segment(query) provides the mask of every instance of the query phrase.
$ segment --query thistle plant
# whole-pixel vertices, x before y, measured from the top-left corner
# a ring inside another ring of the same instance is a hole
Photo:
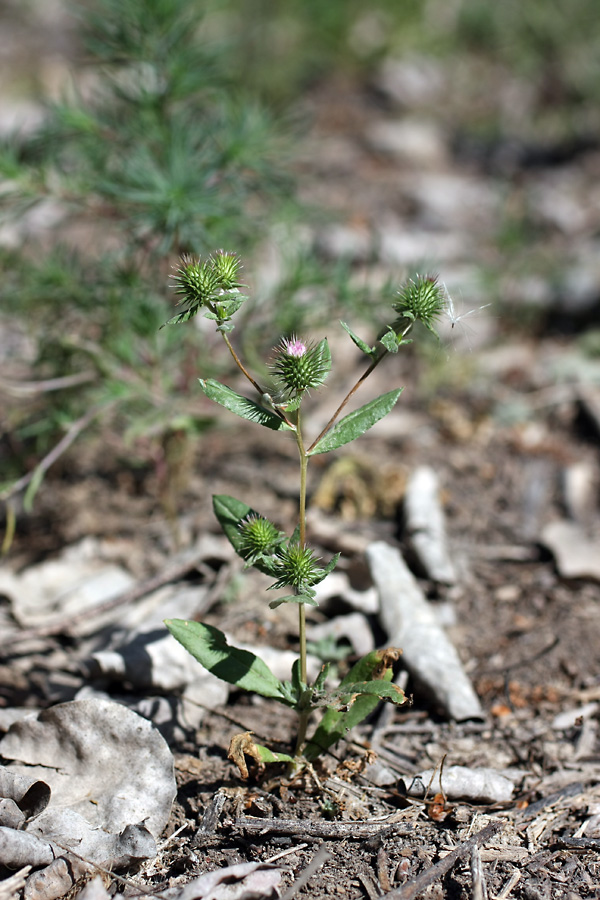
[[[312,685],[307,678],[306,606],[317,606],[315,587],[337,566],[339,553],[326,562],[318,559],[306,540],[307,469],[312,456],[332,451],[358,438],[392,410],[403,388],[392,389],[342,417],[342,411],[369,375],[389,356],[412,341],[409,336],[418,322],[434,333],[436,320],[447,312],[446,292],[435,277],[416,277],[403,284],[391,306],[395,314],[373,347],[363,340],[345,323],[341,323],[352,341],[367,358],[368,364],[319,434],[312,441],[304,435],[303,406],[311,391],[321,388],[329,375],[332,361],[327,338],[313,344],[295,335],[281,338],[270,364],[270,384],[262,384],[249,373],[231,341],[234,315],[247,300],[239,275],[240,261],[236,254],[219,251],[203,261],[186,255],[172,277],[180,300],[179,309],[166,325],[185,322],[200,313],[213,321],[234,361],[253,389],[254,398],[247,398],[214,379],[199,380],[204,395],[236,415],[276,432],[288,432],[296,441],[299,460],[298,520],[292,535],[287,535],[273,522],[241,500],[225,495],[213,496],[214,513],[234,549],[248,567],[253,567],[273,579],[267,590],[285,589],[286,593],[269,602],[272,609],[289,602],[298,606],[299,654],[288,681],[280,681],[257,655],[230,645],[221,630],[199,622],[174,619],[165,621],[170,632],[205,668],[231,684],[275,700],[295,710],[299,716],[294,753],[277,753],[254,743],[249,733],[233,737],[229,755],[247,775],[244,754],[252,756],[260,764],[285,761],[293,767],[315,759],[373,711],[381,699],[400,704],[406,702],[402,690],[392,683],[393,665],[401,651],[395,647],[372,652],[356,663],[334,690],[326,683],[330,664],[325,664]],[[325,711],[313,734],[308,735],[311,714],[318,708]]]

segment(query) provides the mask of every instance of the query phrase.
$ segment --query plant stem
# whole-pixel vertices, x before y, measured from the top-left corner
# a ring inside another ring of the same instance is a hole
[[[303,444],[301,424],[301,412],[298,408],[296,423],[296,436],[300,459],[300,484],[299,507],[299,540],[301,547],[305,547],[306,539],[306,495],[308,456]],[[305,607],[302,602],[299,606],[299,632],[300,654],[300,678],[305,684],[307,679],[306,648],[306,630]]]
[[[265,392],[263,388],[258,384],[246,369],[239,358],[226,333],[222,332],[223,338],[236,364],[243,374],[250,382],[259,394],[262,397]]]
[[[316,439],[312,443],[306,452],[309,455],[311,452],[333,425],[346,405],[354,394],[386,355],[390,352],[384,346],[376,358],[371,363],[350,390],[342,401]],[[404,339],[414,325],[411,321],[402,333],[401,338]]]
[[[239,358],[228,337],[223,331],[222,334],[223,338],[236,364],[243,374],[250,382],[258,393],[262,401],[266,396],[268,399],[268,394],[250,374],[245,367]],[[283,410],[279,409],[274,405],[272,405],[272,410],[293,429],[293,426]]]
[[[300,459],[299,527],[299,541],[301,546],[305,547],[306,537],[306,496],[308,456],[303,443],[301,425],[301,411],[299,407],[297,414],[296,423],[296,436]],[[300,679],[302,683],[307,684],[307,657],[306,634],[306,620],[305,603],[300,603],[298,607],[299,613],[299,645]],[[310,710],[301,710],[299,714],[299,720],[296,747],[296,756],[300,755],[305,739],[310,714]]]
[[[307,453],[310,453],[318,443],[331,428],[350,399],[369,375],[373,372],[376,367],[388,352],[386,349],[383,349],[379,356],[371,363],[347,394],[321,432],[309,447]]]

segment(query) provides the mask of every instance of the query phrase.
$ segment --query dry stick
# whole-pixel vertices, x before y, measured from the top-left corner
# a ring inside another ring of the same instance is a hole
[[[323,847],[321,847],[299,877],[298,877],[282,897],[281,900],[291,900],[295,895],[309,880],[312,876],[330,857],[329,852]]]
[[[486,884],[484,878],[481,857],[478,846],[474,845],[471,850],[470,862],[471,876],[473,883],[472,900],[487,900],[488,897]]]
[[[454,865],[458,859],[471,853],[472,849],[486,842],[498,831],[505,826],[503,822],[492,822],[475,835],[466,841],[434,865],[421,874],[415,879],[384,895],[383,900],[411,900],[436,881],[443,877]]]
[[[32,471],[28,473],[0,494],[0,501],[6,500],[26,487],[36,478],[40,478],[68,448],[76,439],[81,432],[102,412],[108,409],[114,403],[112,403],[97,406],[92,408],[83,416],[71,424],[64,436]]]
[[[233,824],[235,828],[261,834],[272,832],[291,835],[297,834],[303,837],[316,837],[330,840],[341,839],[365,839],[388,832],[398,835],[414,834],[414,825],[406,822],[395,814],[380,822],[365,821],[341,822],[331,822],[316,820],[300,820],[272,818],[240,817],[235,820]]]
[[[14,397],[33,396],[40,394],[66,389],[89,383],[97,379],[98,375],[97,371],[84,371],[75,374],[49,379],[34,381],[12,382],[0,378],[0,391]]]
[[[199,552],[192,554],[187,554],[176,560],[156,575],[140,582],[130,588],[90,609],[78,614],[72,614],[48,625],[23,630],[17,634],[11,636],[11,645],[33,639],[64,634],[68,634],[71,630],[72,626],[96,616],[106,613],[117,607],[135,602],[150,593],[167,584],[178,580],[196,567],[203,557]]]
[[[522,875],[521,870],[515,868],[515,870],[506,884],[503,888],[501,892],[497,896],[496,900],[506,900],[520,879]]]
[[[103,866],[79,854],[70,847],[59,842],[53,839],[50,843],[55,845],[70,855],[90,866],[107,876],[123,885],[134,889],[134,893],[128,896],[134,896],[137,894],[148,895],[161,898],[163,895],[154,888],[143,886],[118,874]]]

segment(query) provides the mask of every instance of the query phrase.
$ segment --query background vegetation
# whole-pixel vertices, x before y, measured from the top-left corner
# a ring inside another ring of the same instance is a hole
[[[350,78],[368,86],[374,70],[384,57],[423,54],[442,58],[462,76],[461,128],[489,141],[512,131],[540,138],[586,135],[598,127],[600,21],[594,0],[537,0],[491,4],[483,0],[381,0],[368,4],[351,0],[89,0],[67,3],[68,49],[75,76],[62,86],[60,100],[44,98],[44,114],[37,126],[6,135],[0,148],[3,212],[13,231],[1,254],[0,314],[18,334],[26,357],[29,389],[12,388],[3,418],[3,498],[8,499],[27,489],[30,503],[47,468],[60,451],[94,423],[109,423],[142,457],[167,459],[174,439],[207,425],[198,414],[196,376],[211,366],[211,339],[160,326],[172,312],[173,297],[167,289],[169,272],[181,252],[205,253],[218,247],[237,250],[247,260],[273,230],[309,219],[313,213],[295,202],[295,153],[302,148],[303,123],[297,101],[325,79]],[[315,258],[309,249],[292,253],[276,303],[265,299],[257,322],[245,324],[249,341],[268,319],[274,332],[301,328],[304,316],[329,315],[335,305],[361,301],[350,285],[347,268]],[[502,105],[492,87],[504,78],[526,79],[535,98],[525,119]],[[3,13],[33,24],[36,4],[15,3]],[[30,228],[34,216],[53,226]]]

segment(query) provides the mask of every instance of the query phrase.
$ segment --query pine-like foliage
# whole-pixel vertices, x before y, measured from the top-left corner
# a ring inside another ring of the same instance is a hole
[[[246,254],[282,201],[289,204],[290,182],[285,170],[287,139],[266,108],[231,79],[231,54],[237,52],[234,42],[214,37],[212,4],[203,0],[73,0],[69,8],[76,26],[75,46],[80,47],[73,84],[64,100],[47,105],[42,125],[33,132],[13,135],[0,141],[0,178],[3,182],[2,221],[27,236],[19,248],[3,253],[0,311],[21,318],[34,350],[32,378],[45,381],[74,375],[76,387],[44,393],[40,402],[21,407],[10,416],[10,442],[16,452],[9,478],[22,474],[21,453],[40,460],[69,426],[93,408],[123,418],[129,434],[148,433],[158,439],[172,427],[190,426],[185,397],[188,385],[194,385],[199,352],[168,329],[158,330],[174,310],[176,297],[164,295],[171,268],[181,254],[203,254],[209,249],[235,246]],[[43,234],[43,248],[28,237],[27,212],[40,203],[50,208],[57,222],[51,236]]]

